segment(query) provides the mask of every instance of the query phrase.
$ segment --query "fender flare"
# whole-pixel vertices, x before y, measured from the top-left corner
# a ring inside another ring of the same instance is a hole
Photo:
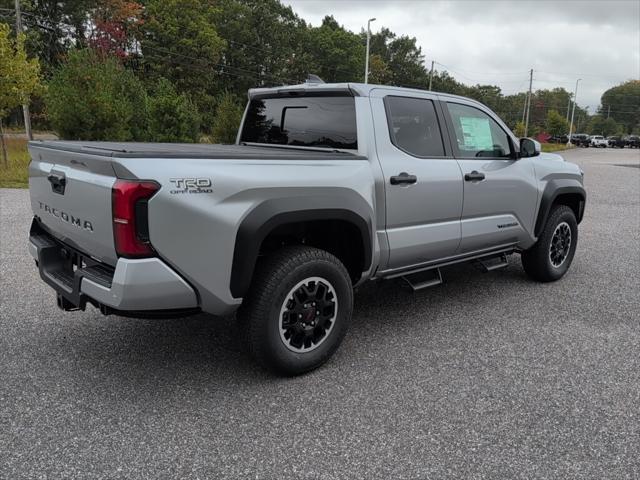
[[[318,220],[343,220],[355,225],[360,233],[364,250],[364,272],[371,267],[373,247],[373,235],[370,208],[361,196],[354,202],[354,197],[336,196],[311,196],[270,199],[260,203],[247,214],[239,226],[236,236],[230,281],[230,292],[234,298],[243,298],[250,287],[261,244],[269,233],[279,226],[299,222]]]
[[[543,229],[552,206],[558,196],[566,194],[576,194],[582,199],[579,203],[576,219],[579,224],[583,217],[586,200],[586,192],[582,184],[577,179],[569,178],[558,178],[549,180],[543,192],[534,230],[535,237],[538,237]]]

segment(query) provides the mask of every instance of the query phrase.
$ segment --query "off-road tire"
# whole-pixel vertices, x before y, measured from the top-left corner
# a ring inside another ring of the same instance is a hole
[[[246,339],[250,353],[258,363],[278,374],[290,376],[304,373],[317,368],[327,361],[338,348],[348,329],[353,309],[353,291],[350,277],[344,265],[334,256],[326,251],[315,248],[302,246],[284,247],[258,261],[251,287],[238,313],[241,326],[246,331]],[[310,351],[298,352],[291,350],[292,345],[287,346],[286,339],[282,337],[281,330],[284,326],[282,312],[295,286],[312,278],[325,279],[335,293],[336,300],[333,326],[326,334],[324,339]]]
[[[572,209],[565,205],[558,205],[552,208],[542,232],[534,246],[522,253],[521,258],[523,267],[528,276],[535,280],[542,282],[550,282],[558,280],[563,277],[569,268],[574,256],[578,239],[578,230],[576,218]],[[550,254],[552,246],[552,242],[557,229],[564,224],[568,225],[570,232],[570,243],[563,261],[560,265],[554,265]]]

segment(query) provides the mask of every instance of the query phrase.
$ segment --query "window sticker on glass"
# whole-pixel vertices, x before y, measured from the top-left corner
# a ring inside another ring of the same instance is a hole
[[[476,150],[480,151],[493,149],[493,143],[490,126],[488,118],[468,117],[461,117],[459,119],[463,134],[464,145],[461,147],[465,150]]]

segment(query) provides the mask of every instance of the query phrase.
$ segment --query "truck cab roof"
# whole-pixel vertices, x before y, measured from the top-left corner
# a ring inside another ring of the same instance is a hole
[[[398,92],[407,93],[430,93],[449,98],[470,101],[475,101],[467,97],[416,88],[371,84],[357,83],[349,82],[347,83],[306,83],[295,85],[261,88],[254,88],[249,90],[248,94],[250,98],[274,95],[289,95],[316,93],[349,92],[354,96],[369,97],[372,90],[377,89],[393,90]]]

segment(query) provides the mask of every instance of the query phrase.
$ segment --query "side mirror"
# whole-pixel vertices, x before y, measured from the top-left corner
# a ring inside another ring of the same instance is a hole
[[[520,157],[525,158],[530,157],[534,157],[539,155],[541,151],[541,146],[539,142],[530,138],[520,138]]]

